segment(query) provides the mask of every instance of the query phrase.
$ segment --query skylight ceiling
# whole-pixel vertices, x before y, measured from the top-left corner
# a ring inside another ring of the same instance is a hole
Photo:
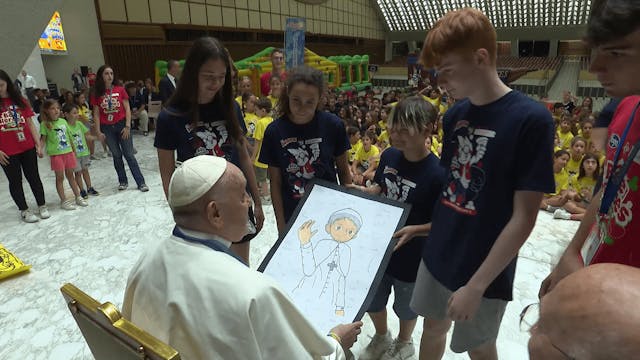
[[[442,16],[448,11],[468,7],[476,8],[484,12],[489,18],[495,27],[500,28],[523,27],[541,27],[586,24],[593,0],[376,0],[390,31],[404,31],[427,30]]]

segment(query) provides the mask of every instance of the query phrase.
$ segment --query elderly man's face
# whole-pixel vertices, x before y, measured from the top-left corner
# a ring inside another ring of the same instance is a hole
[[[225,187],[221,193],[220,199],[216,199],[216,206],[222,221],[223,227],[220,231],[219,235],[230,241],[238,241],[248,234],[248,213],[251,203],[251,199],[246,190],[246,180],[240,169],[229,163],[223,176],[228,177],[223,183]]]
[[[575,295],[579,293],[576,286],[561,283],[542,298],[539,307],[539,319],[530,331],[531,336],[529,342],[528,347],[531,360],[565,360],[578,358],[575,352],[580,351],[579,360],[590,360],[590,351],[586,350],[584,340],[585,334],[597,334],[597,330],[590,331],[576,328],[592,323],[580,321],[582,315],[591,315],[589,310],[587,305],[579,299],[575,299]]]
[[[573,359],[555,343],[559,339],[552,339],[550,335],[546,334],[544,329],[541,328],[538,323],[531,331],[531,336],[528,345],[530,360],[564,360]]]

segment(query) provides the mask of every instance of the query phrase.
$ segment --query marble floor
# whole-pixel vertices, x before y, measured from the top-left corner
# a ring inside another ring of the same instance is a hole
[[[59,290],[64,283],[71,282],[101,302],[110,301],[120,308],[129,271],[146,244],[168,235],[172,227],[172,217],[163,195],[152,136],[134,135],[134,141],[138,151],[137,157],[151,191],[142,193],[132,187],[126,191],[118,192],[116,175],[110,158],[94,161],[91,170],[94,187],[101,192],[101,196],[89,198],[89,207],[71,211],[60,210],[53,177],[47,158],[40,160],[40,170],[52,218],[33,224],[23,224],[10,197],[6,178],[0,175],[0,218],[4,219],[0,231],[0,242],[33,268],[29,273],[0,282],[0,358],[12,360],[47,359],[91,359],[92,355],[68,310]],[[498,351],[501,359],[519,360],[528,358],[526,348],[528,335],[519,331],[518,316],[523,306],[536,301],[539,284],[546,275],[577,227],[577,223],[552,219],[550,214],[540,212],[534,231],[520,252],[514,291],[514,300],[507,308],[498,340]],[[251,256],[252,267],[256,267],[276,240],[275,221],[271,207],[265,206],[266,219],[264,229],[252,243]],[[365,315],[363,332],[353,351],[356,357],[374,333],[372,323]],[[444,359],[464,359],[468,356],[452,353],[448,348]],[[35,201],[26,182],[25,190],[29,204],[35,207]],[[416,349],[421,335],[420,324],[414,333]],[[397,320],[392,319],[389,326],[396,334]]]

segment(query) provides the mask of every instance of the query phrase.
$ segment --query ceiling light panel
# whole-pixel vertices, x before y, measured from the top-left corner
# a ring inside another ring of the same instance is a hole
[[[469,7],[480,9],[488,16],[493,25],[499,28],[559,26],[572,25],[581,25],[586,23],[593,0],[375,0],[390,31],[405,31],[426,30],[432,27],[434,23],[448,11]]]

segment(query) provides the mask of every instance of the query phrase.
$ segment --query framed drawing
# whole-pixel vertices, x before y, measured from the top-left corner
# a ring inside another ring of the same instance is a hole
[[[327,332],[339,323],[347,323],[361,319],[366,311],[383,276],[397,239],[392,239],[392,234],[404,225],[411,205],[349,189],[321,180],[315,179],[300,202],[287,226],[285,233],[270,250],[258,270],[274,278],[287,292],[297,306],[321,332]]]

